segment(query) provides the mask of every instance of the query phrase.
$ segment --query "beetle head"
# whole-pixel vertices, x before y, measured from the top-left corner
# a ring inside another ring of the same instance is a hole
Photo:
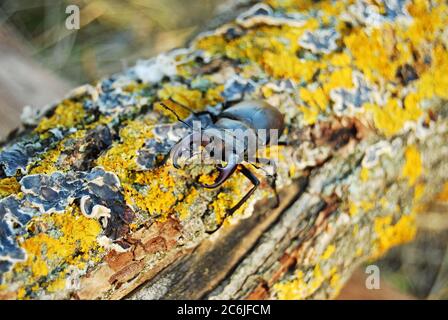
[[[214,183],[210,185],[202,185],[205,187],[210,188],[214,188],[218,186],[228,179],[228,178],[235,170],[239,162],[239,156],[234,152],[235,146],[234,144],[236,141],[233,136],[229,134],[224,130],[212,126],[202,130],[198,130],[188,135],[178,142],[171,150],[171,157],[174,167],[179,169],[179,159],[184,158],[191,159],[194,155],[199,154],[201,155],[201,160],[207,163],[216,164],[219,174]],[[223,161],[226,162],[224,166],[220,165]],[[200,152],[200,147],[204,148]]]

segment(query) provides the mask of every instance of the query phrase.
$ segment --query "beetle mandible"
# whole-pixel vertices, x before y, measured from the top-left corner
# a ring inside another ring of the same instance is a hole
[[[199,141],[202,146],[205,146],[211,142],[220,140],[222,148],[222,159],[226,164],[225,166],[217,165],[219,175],[212,184],[200,184],[206,188],[217,188],[227,180],[238,168],[242,174],[250,180],[253,186],[237,204],[227,211],[230,215],[244,204],[255,191],[260,184],[259,180],[252,171],[241,163],[246,159],[253,159],[257,164],[261,160],[253,154],[248,155],[249,150],[247,141],[243,138],[238,136],[226,134],[229,130],[241,130],[257,141],[258,145],[266,146],[271,140],[270,134],[271,130],[277,130],[278,138],[284,130],[284,117],[282,113],[265,101],[261,100],[248,100],[240,102],[230,107],[225,109],[216,116],[207,111],[196,112],[188,107],[170,99],[173,103],[189,111],[191,115],[183,121],[170,107],[163,103],[159,103],[165,108],[173,113],[180,122],[192,129],[193,129],[192,122],[199,121],[202,129],[199,132],[196,130],[184,137],[173,146],[170,153],[173,165],[175,168],[179,169],[178,159],[186,152],[192,157],[192,147],[194,141]],[[267,134],[259,134],[260,131]]]

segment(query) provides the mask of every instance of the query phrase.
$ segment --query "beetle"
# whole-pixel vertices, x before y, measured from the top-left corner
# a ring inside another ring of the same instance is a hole
[[[232,214],[246,202],[259,186],[260,182],[256,175],[241,163],[248,158],[253,159],[252,165],[258,168],[253,162],[260,163],[267,160],[258,158],[253,154],[247,154],[255,151],[249,148],[248,141],[245,137],[256,140],[258,145],[266,146],[271,140],[271,130],[277,130],[278,138],[282,133],[285,126],[283,113],[263,100],[245,100],[227,108],[215,115],[208,111],[195,112],[190,108],[171,99],[173,103],[187,110],[191,113],[189,117],[183,120],[170,108],[164,103],[159,103],[165,108],[173,113],[177,119],[194,131],[178,141],[172,148],[170,154],[174,168],[180,169],[178,161],[181,156],[186,153],[192,158],[192,147],[195,141],[199,141],[202,147],[219,140],[220,144],[217,148],[223,158],[218,159],[225,162],[225,166],[217,164],[218,176],[212,184],[199,184],[203,187],[211,189],[219,187],[238,169],[254,185],[237,204],[228,210],[228,214]],[[235,130],[246,133],[244,137],[228,134],[229,131],[235,132]],[[199,121],[201,129],[196,131],[193,125],[194,121]],[[274,189],[278,204],[278,197],[274,184]]]

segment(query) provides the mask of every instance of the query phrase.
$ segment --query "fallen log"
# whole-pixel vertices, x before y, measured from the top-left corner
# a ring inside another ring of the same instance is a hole
[[[448,71],[447,32],[447,5],[441,1],[411,1],[397,2],[335,1],[305,2],[270,0],[258,4],[239,2],[229,9],[235,17],[196,36],[186,48],[168,52],[94,84],[77,88],[62,101],[39,112],[27,114],[24,129],[4,143],[0,155],[0,298],[71,299],[295,299],[335,297],[352,272],[363,262],[380,257],[391,247],[413,239],[416,215],[446,186],[448,172],[446,163],[448,134],[446,76]],[[226,213],[250,187],[249,181],[238,171],[218,189],[204,189],[197,184],[213,181],[217,170],[211,165],[186,164],[181,170],[175,169],[170,160],[164,161],[171,148],[187,131],[160,103],[168,103],[183,117],[188,116],[171,100],[199,111],[218,112],[241,100],[263,99],[280,110],[286,119],[285,146],[270,147],[267,154],[278,156],[275,184],[281,201],[277,207],[269,167],[254,169],[262,183],[252,198],[231,216]]]

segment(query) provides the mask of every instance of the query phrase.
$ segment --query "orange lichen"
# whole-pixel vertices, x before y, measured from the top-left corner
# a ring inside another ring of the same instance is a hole
[[[438,194],[436,198],[437,200],[442,201],[448,201],[448,182],[444,184],[441,191]]]

